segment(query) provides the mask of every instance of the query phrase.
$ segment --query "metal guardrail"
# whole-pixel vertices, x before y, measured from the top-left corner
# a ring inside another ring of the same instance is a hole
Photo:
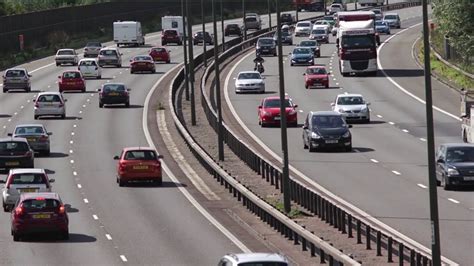
[[[347,208],[312,189],[307,187],[302,183],[293,177],[290,177],[290,194],[291,200],[309,211],[350,238],[354,237],[355,230],[358,245],[362,243],[362,236],[365,236],[365,243],[368,250],[372,249],[372,243],[375,243],[377,257],[382,255],[381,249],[384,248],[387,252],[387,262],[393,262],[393,257],[397,256],[401,265],[405,260],[412,265],[427,265],[431,264],[430,251],[426,248],[417,247],[408,241],[406,237],[393,231],[390,232],[379,228],[367,219],[360,216]],[[282,170],[277,166],[267,160],[260,154],[238,138],[226,124],[223,124],[223,128],[224,140],[232,151],[251,168],[277,189],[283,192],[282,183]],[[214,67],[213,63],[208,66],[202,78],[201,83],[202,106],[206,114],[208,120],[213,129],[217,131],[217,114],[212,105],[211,100],[207,95],[205,91],[205,85],[208,78]],[[261,35],[250,38],[248,40],[230,48],[220,55],[218,59],[220,63],[254,45],[259,37],[265,36],[270,33],[261,31]],[[420,6],[419,2],[406,2],[383,6],[381,10],[391,10],[415,6]],[[322,16],[317,17],[304,20],[318,19]]]

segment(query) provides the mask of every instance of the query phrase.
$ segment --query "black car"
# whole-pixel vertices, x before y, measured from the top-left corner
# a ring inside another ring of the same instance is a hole
[[[436,173],[437,183],[441,185],[446,190],[451,190],[454,186],[461,185],[474,185],[474,145],[462,143],[452,143],[448,144],[441,144],[438,149],[436,157]]]
[[[303,126],[303,140],[304,148],[312,152],[318,149],[327,148],[341,148],[348,152],[352,150],[352,143],[350,129],[353,125],[348,125],[339,113],[331,111],[319,111],[317,112],[310,112],[307,116]]]
[[[256,47],[256,53],[262,55],[271,55],[275,56],[277,55],[276,44],[272,37],[262,37],[257,40]]]
[[[101,108],[105,105],[112,104],[124,104],[126,108],[130,106],[130,97],[129,93],[130,89],[125,86],[124,84],[120,83],[108,83],[103,85],[99,90],[98,88],[99,96],[99,108]]]
[[[198,31],[200,32],[196,32],[193,37],[193,44],[195,45],[199,45],[197,44],[203,43],[203,38],[205,42],[205,43],[211,45],[213,45],[213,39],[211,35],[207,32],[204,32],[204,35],[202,31]]]
[[[225,36],[229,36],[234,35],[241,36],[242,34],[242,32],[240,26],[237,24],[227,24],[225,27],[224,34]]]
[[[291,14],[287,13],[284,13],[280,15],[280,20],[282,24],[286,24],[289,25],[293,23],[294,22],[293,20],[293,16]]]
[[[292,34],[291,34],[288,32],[281,31],[281,42],[282,44],[286,44],[293,45],[293,41]],[[276,31],[273,37],[274,42],[277,43],[278,37],[278,35]]]
[[[34,168],[34,152],[29,145],[26,138],[12,137],[0,139],[0,170],[7,171],[12,168]]]

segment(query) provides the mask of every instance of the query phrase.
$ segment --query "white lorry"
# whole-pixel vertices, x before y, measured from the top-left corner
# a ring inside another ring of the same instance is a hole
[[[472,96],[474,96],[474,92],[469,91],[465,90],[461,90],[461,104],[462,134],[462,138],[464,142],[469,143],[474,143],[474,100],[472,100]]]
[[[161,20],[161,24],[162,30],[171,29],[176,30],[178,33],[180,37],[182,37],[184,33],[183,19],[182,16],[163,16]]]
[[[374,6],[383,5],[385,0],[359,0],[357,3],[362,6]]]
[[[114,41],[118,47],[121,45],[132,45],[137,46],[145,44],[145,40],[144,36],[142,32],[141,23],[136,21],[118,21],[113,23]]]

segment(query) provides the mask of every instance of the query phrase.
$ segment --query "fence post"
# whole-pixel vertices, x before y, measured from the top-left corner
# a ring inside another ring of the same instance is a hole
[[[404,264],[404,244],[400,242],[399,245],[399,249],[398,247],[399,251],[399,266],[403,266]]]
[[[371,249],[371,229],[370,225],[366,225],[366,249],[369,250]]]
[[[340,226],[341,224],[342,233],[345,234],[346,234],[346,212],[342,210],[341,211],[341,222]]]
[[[410,254],[410,264],[411,266],[415,266],[416,265],[415,254],[415,250],[413,249],[411,249]]]
[[[353,237],[352,226],[353,228],[352,219],[352,215],[350,214],[348,214],[348,222],[347,220],[348,228],[348,238],[352,238]]]
[[[361,244],[362,243],[361,238],[361,221],[359,220],[357,220],[357,230],[356,228],[357,232],[356,231],[357,235],[357,244]]]
[[[393,246],[393,240],[391,236],[389,236],[388,239],[388,245],[387,249],[388,255],[387,262],[392,263],[393,261],[392,257],[393,249],[392,244]]]
[[[381,247],[381,231],[377,230],[376,242],[377,256],[382,256]]]

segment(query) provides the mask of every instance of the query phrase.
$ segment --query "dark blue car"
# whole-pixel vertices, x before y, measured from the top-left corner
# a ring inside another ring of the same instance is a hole
[[[390,34],[390,27],[387,22],[380,20],[376,20],[375,23],[376,32],[381,33]]]
[[[301,65],[314,65],[314,56],[313,52],[311,48],[302,47],[298,47],[294,49],[292,53],[290,53],[291,59],[290,57],[291,66],[300,64]]]

